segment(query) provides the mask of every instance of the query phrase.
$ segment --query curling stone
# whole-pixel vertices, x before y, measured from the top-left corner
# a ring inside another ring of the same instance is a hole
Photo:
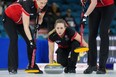
[[[59,74],[63,73],[63,66],[62,65],[57,63],[52,63],[54,64],[47,64],[44,68],[45,73],[50,74]]]

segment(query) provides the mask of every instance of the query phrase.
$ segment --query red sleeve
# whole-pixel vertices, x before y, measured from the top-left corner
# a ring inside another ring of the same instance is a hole
[[[28,16],[29,16],[31,15],[22,8],[22,12],[23,12]]]
[[[53,43],[54,42],[49,39],[51,38],[48,38],[48,41]]]
[[[75,33],[71,39],[71,41],[73,41],[77,34],[77,32],[75,32]]]

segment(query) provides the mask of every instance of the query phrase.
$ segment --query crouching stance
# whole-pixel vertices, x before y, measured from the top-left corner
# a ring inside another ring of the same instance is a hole
[[[58,45],[58,49],[56,50],[57,56],[57,62],[60,63],[64,68],[65,66],[64,72],[67,73],[76,73],[75,68],[76,70],[76,65],[77,61],[78,53],[75,53],[74,50],[80,46],[81,38],[81,36],[76,32],[69,27],[68,28],[66,22],[62,19],[58,19],[57,21],[56,19],[55,25],[55,29],[52,30],[49,34],[48,43],[49,41],[49,62],[52,63],[53,63],[54,46],[54,42],[56,42]],[[83,46],[89,47],[88,46],[88,45],[84,40],[83,38],[82,42]]]

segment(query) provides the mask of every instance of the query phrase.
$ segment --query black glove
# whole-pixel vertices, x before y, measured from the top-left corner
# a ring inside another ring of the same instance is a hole
[[[34,41],[35,40],[31,40],[29,41],[30,47],[30,48],[35,49],[36,49],[36,45]]]
[[[38,24],[39,25],[35,25],[34,29],[34,33],[36,32],[38,32],[36,31],[40,29],[40,25]]]
[[[84,15],[81,20],[81,24],[83,24],[85,26],[87,23],[87,16]]]

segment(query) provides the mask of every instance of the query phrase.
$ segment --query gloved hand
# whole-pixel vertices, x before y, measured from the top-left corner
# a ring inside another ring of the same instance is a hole
[[[35,40],[31,40],[29,41],[30,47],[30,48],[35,49],[36,49],[36,45],[34,41]]]
[[[81,24],[83,24],[85,26],[87,23],[87,15],[84,15],[81,20]]]
[[[36,24],[34,28],[34,32],[35,32],[41,28],[38,27],[40,27],[39,23],[37,26]]]

